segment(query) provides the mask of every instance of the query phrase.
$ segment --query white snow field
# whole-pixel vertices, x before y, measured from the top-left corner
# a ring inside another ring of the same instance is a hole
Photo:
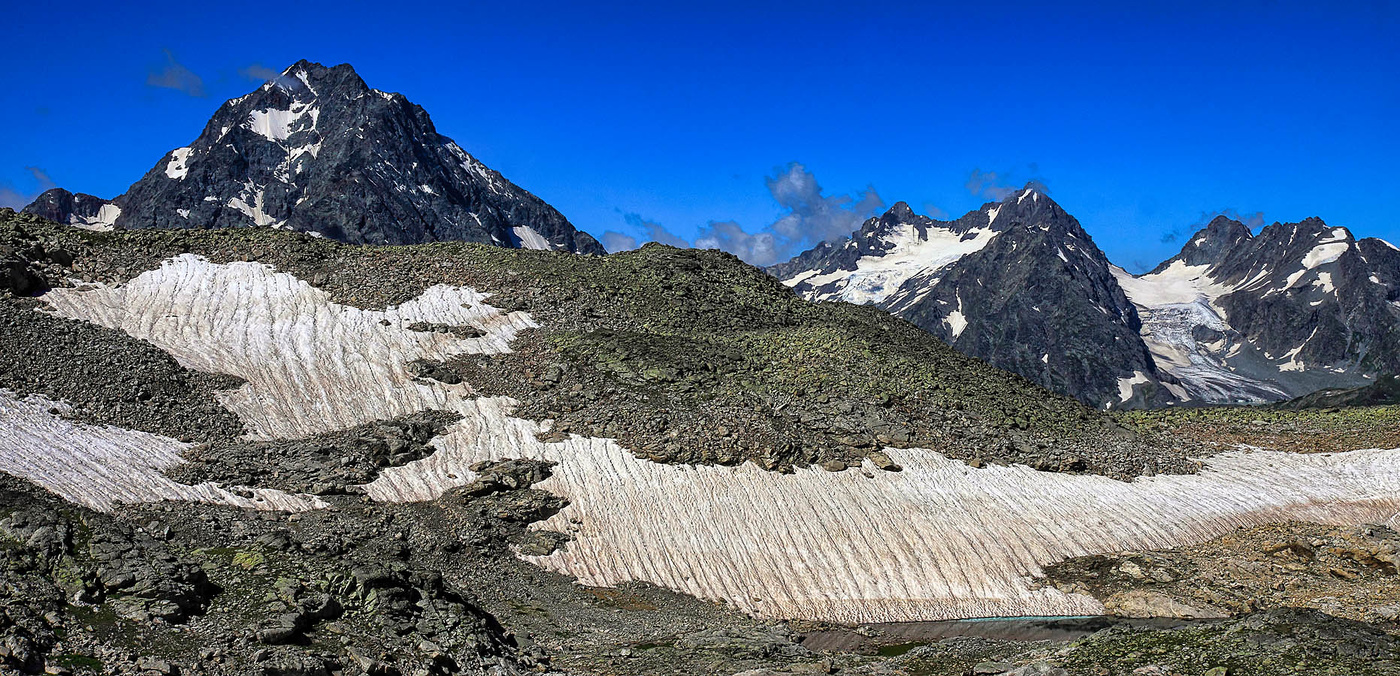
[[[119,504],[174,500],[206,502],[255,509],[303,511],[327,506],[316,497],[293,495],[271,489],[251,489],[252,498],[245,498],[209,482],[193,486],[177,483],[161,472],[183,462],[181,455],[191,445],[157,435],[111,427],[77,423],[59,416],[69,409],[66,405],[37,396],[20,399],[7,389],[0,393],[0,470],[32,481],[66,500],[100,511],[108,511]]]
[[[1043,566],[1077,555],[1190,545],[1243,526],[1291,519],[1333,524],[1385,522],[1400,513],[1400,450],[1367,450],[1321,456],[1240,451],[1210,458],[1197,475],[1149,477],[1126,483],[1100,477],[1037,472],[1023,466],[974,469],[927,449],[886,450],[905,470],[887,473],[871,466],[834,473],[806,468],[785,476],[754,467],[674,466],[641,460],[611,440],[575,436],[554,445],[535,440],[542,425],[510,416],[515,402],[505,397],[475,398],[471,387],[413,379],[404,363],[459,354],[506,352],[516,331],[535,325],[525,313],[501,313],[472,289],[437,286],[404,305],[372,312],[332,303],[325,292],[257,263],[217,264],[186,254],[121,286],[55,290],[44,297],[57,314],[117,328],[162,347],[188,368],[229,373],[248,381],[223,399],[258,438],[299,437],[427,409],[450,409],[465,417],[433,442],[438,451],[423,460],[388,470],[365,488],[380,501],[425,501],[474,478],[468,465],[481,460],[529,456],[558,462],[553,476],[539,486],[571,501],[564,511],[536,526],[570,533],[574,539],[553,555],[528,559],[591,586],[644,581],[731,605],[758,616],[858,622],[907,621],[968,617],[1085,614],[1104,611],[1094,599],[1035,585]],[[128,453],[133,465],[109,468],[115,474],[162,466],[181,449],[171,440],[132,442],[118,429],[77,427],[57,433],[31,434],[25,444],[0,444],[0,462],[7,469],[40,456],[71,465],[92,454]],[[472,324],[489,332],[476,340],[405,329],[413,321]],[[82,502],[92,490],[77,480],[60,494]]]
[[[921,236],[914,224],[902,224],[883,239],[891,245],[886,254],[872,256],[864,256],[857,261],[855,270],[838,270],[824,275],[809,271],[784,281],[789,287],[805,282],[815,289],[835,283],[831,290],[817,295],[812,300],[840,300],[857,304],[878,304],[894,294],[904,282],[917,275],[932,273],[982,249],[999,234],[989,227],[976,229],[960,234],[943,227],[929,226]],[[848,242],[845,246],[854,246],[855,242]],[[995,219],[995,209],[989,215]]]

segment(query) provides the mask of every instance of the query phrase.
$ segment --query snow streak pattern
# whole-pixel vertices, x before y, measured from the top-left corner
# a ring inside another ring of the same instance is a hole
[[[539,486],[569,499],[569,507],[538,526],[570,533],[574,539],[559,552],[529,560],[594,586],[641,580],[733,605],[754,615],[866,622],[989,616],[1082,614],[1103,611],[1093,599],[1034,585],[1043,566],[1068,557],[1129,549],[1162,548],[1201,542],[1240,526],[1290,519],[1342,524],[1387,520],[1400,511],[1400,451],[1373,450],[1314,457],[1264,452],[1217,455],[1199,475],[1150,477],[1127,484],[1102,477],[1037,472],[1024,467],[972,469],[930,450],[886,450],[905,470],[894,474],[867,467],[832,473],[806,468],[786,476],[754,467],[683,467],[640,460],[611,440],[575,436],[551,445],[534,438],[544,426],[509,415],[516,402],[504,397],[474,398],[470,385],[414,380],[403,363],[462,353],[504,353],[516,331],[534,325],[524,313],[501,313],[471,289],[437,286],[413,302],[378,312],[333,304],[324,292],[260,264],[216,265],[187,254],[122,286],[83,292],[60,289],[45,296],[60,314],[123,330],[163,348],[188,367],[228,373],[249,381],[224,400],[259,438],[300,437],[427,409],[454,410],[465,417],[434,442],[438,452],[421,461],[387,470],[365,490],[380,501],[427,500],[472,479],[471,462],[527,456],[558,462],[554,476]],[[470,324],[489,332],[478,340],[406,330],[412,321]],[[72,452],[51,437],[35,447],[51,455]]]

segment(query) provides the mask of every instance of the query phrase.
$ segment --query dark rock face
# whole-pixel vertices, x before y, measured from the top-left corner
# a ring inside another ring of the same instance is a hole
[[[1388,406],[1400,404],[1400,376],[1380,376],[1373,384],[1359,388],[1343,389],[1325,389],[1276,405],[1279,408],[1286,410],[1298,410],[1314,408],[1333,408],[1371,406]]]
[[[99,219],[103,204],[90,196],[51,190],[25,210],[59,222],[123,228],[213,228],[266,226],[307,232],[350,243],[403,244],[447,240],[471,241],[504,246],[603,254],[605,250],[590,236],[575,229],[558,211],[476,160],[448,137],[438,134],[426,111],[401,96],[370,89],[348,64],[329,67],[301,60],[255,91],[224,103],[191,145],[171,151],[124,194],[114,199]]]
[[[959,350],[1095,406],[1162,404],[1170,397],[1140,336],[1137,312],[1116,281],[1106,257],[1072,216],[1041,192],[1029,186],[1000,203],[990,203],[949,223],[914,214],[903,202],[869,222],[844,242],[823,244],[769,271],[806,297],[875,304],[933,333]]]

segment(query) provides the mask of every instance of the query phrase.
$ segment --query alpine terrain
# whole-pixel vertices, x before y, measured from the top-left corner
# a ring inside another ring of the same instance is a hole
[[[193,143],[170,151],[125,193],[109,201],[56,188],[42,194],[24,210],[51,220],[92,229],[269,227],[307,232],[344,242],[398,244],[448,240],[473,241],[503,246],[602,254],[605,250],[591,236],[575,229],[558,211],[476,160],[451,139],[438,133],[425,110],[400,95],[370,89],[347,63],[331,67],[300,60],[250,94],[224,102]]]
[[[0,213],[0,514],[0,664],[9,673],[158,674],[735,674],[739,673],[982,674],[1208,673],[1273,674],[1277,665],[1378,674],[1400,657],[1396,610],[1400,449],[1400,408],[1292,412],[1122,417],[1094,410],[953,350],[926,332],[873,307],[803,301],[775,279],[727,254],[656,246],[604,257],[467,243],[364,247],[272,228],[89,231],[2,209]],[[1090,616],[1094,619],[958,623],[958,617]],[[1278,434],[1322,453],[1280,446]],[[1188,618],[1164,626],[1131,618]]]
[[[1136,278],[1112,266],[1075,219],[1034,185],[950,222],[918,217],[902,202],[855,233],[765,272],[726,252],[651,245],[607,256],[552,208],[470,157],[402,96],[370,90],[350,68],[299,62],[251,94],[225,103],[201,134],[112,201],[51,189],[21,213],[0,208],[0,674],[163,676],[736,675],[963,676],[1393,674],[1400,660],[1400,416],[1395,381],[1364,376],[1395,367],[1398,261],[1392,247],[1311,221],[1258,233],[1219,220],[1155,272]],[[1269,399],[1336,382],[1345,387],[1276,407],[1147,407],[1224,398]]]
[[[924,328],[961,351],[1097,407],[1124,408],[1185,404],[1278,402],[1321,389],[1362,385],[1400,369],[1400,250],[1379,239],[1355,240],[1345,228],[1330,228],[1318,219],[1268,226],[1255,237],[1244,224],[1220,216],[1193,237],[1178,254],[1148,274],[1136,277],[1111,264],[1073,217],[1032,184],[999,202],[990,203],[953,221],[937,221],[915,214],[902,202],[840,242],[828,242],[768,270],[806,298],[876,305]]]

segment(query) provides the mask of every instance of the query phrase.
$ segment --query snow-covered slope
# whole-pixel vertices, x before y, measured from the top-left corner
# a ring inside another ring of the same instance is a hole
[[[899,202],[880,219],[873,219],[854,236],[838,245],[825,245],[813,250],[821,255],[821,263],[783,279],[784,283],[797,289],[805,296],[814,300],[839,300],[859,304],[877,304],[885,302],[913,277],[930,275],[970,254],[982,249],[999,233],[992,228],[996,209],[954,222],[938,222],[914,214],[905,203]]]
[[[1201,474],[1146,477],[1128,483],[1095,476],[1032,471],[1024,466],[975,469],[928,449],[884,449],[904,471],[880,471],[870,463],[835,473],[807,467],[785,475],[756,467],[688,466],[645,461],[609,439],[571,435],[559,444],[536,439],[543,425],[512,416],[514,400],[479,396],[470,383],[449,384],[414,377],[404,366],[411,360],[503,352],[517,332],[535,324],[527,314],[501,312],[469,287],[433,286],[413,302],[377,311],[339,305],[303,281],[256,263],[217,264],[186,254],[119,287],[56,290],[43,297],[53,312],[124,331],[166,350],[185,366],[237,375],[247,383],[223,398],[256,438],[295,438],[428,409],[452,410],[463,417],[434,442],[434,455],[384,472],[364,489],[373,500],[424,501],[474,479],[473,462],[526,456],[556,462],[552,477],[537,486],[568,499],[567,508],[536,526],[572,535],[561,550],[528,560],[595,586],[639,580],[720,601],[761,617],[873,622],[961,617],[1090,614],[1104,611],[1093,598],[1035,584],[1045,565],[1080,555],[1190,545],[1246,525],[1293,519],[1338,524],[1385,521],[1400,511],[1400,451],[1373,450],[1325,455],[1237,452],[1211,458]],[[132,441],[125,432],[81,426],[0,446],[0,463],[69,462],[75,448],[96,448],[110,456],[116,443],[144,469],[166,462],[178,442],[148,436]],[[23,407],[0,398],[0,414],[57,426],[62,422],[39,403]],[[479,339],[407,329],[415,320],[471,326],[485,332]],[[135,499],[204,499],[161,493]],[[84,495],[83,475],[76,475],[76,496]]]
[[[426,112],[400,95],[370,89],[348,64],[329,67],[302,60],[249,94],[224,102],[194,142],[169,152],[124,194],[108,202],[54,188],[25,209],[59,222],[94,228],[184,228],[275,227],[315,233],[346,242],[399,244],[443,240],[469,240],[502,246],[605,253],[592,237],[575,229],[558,211],[479,162],[451,139],[437,133]]]

